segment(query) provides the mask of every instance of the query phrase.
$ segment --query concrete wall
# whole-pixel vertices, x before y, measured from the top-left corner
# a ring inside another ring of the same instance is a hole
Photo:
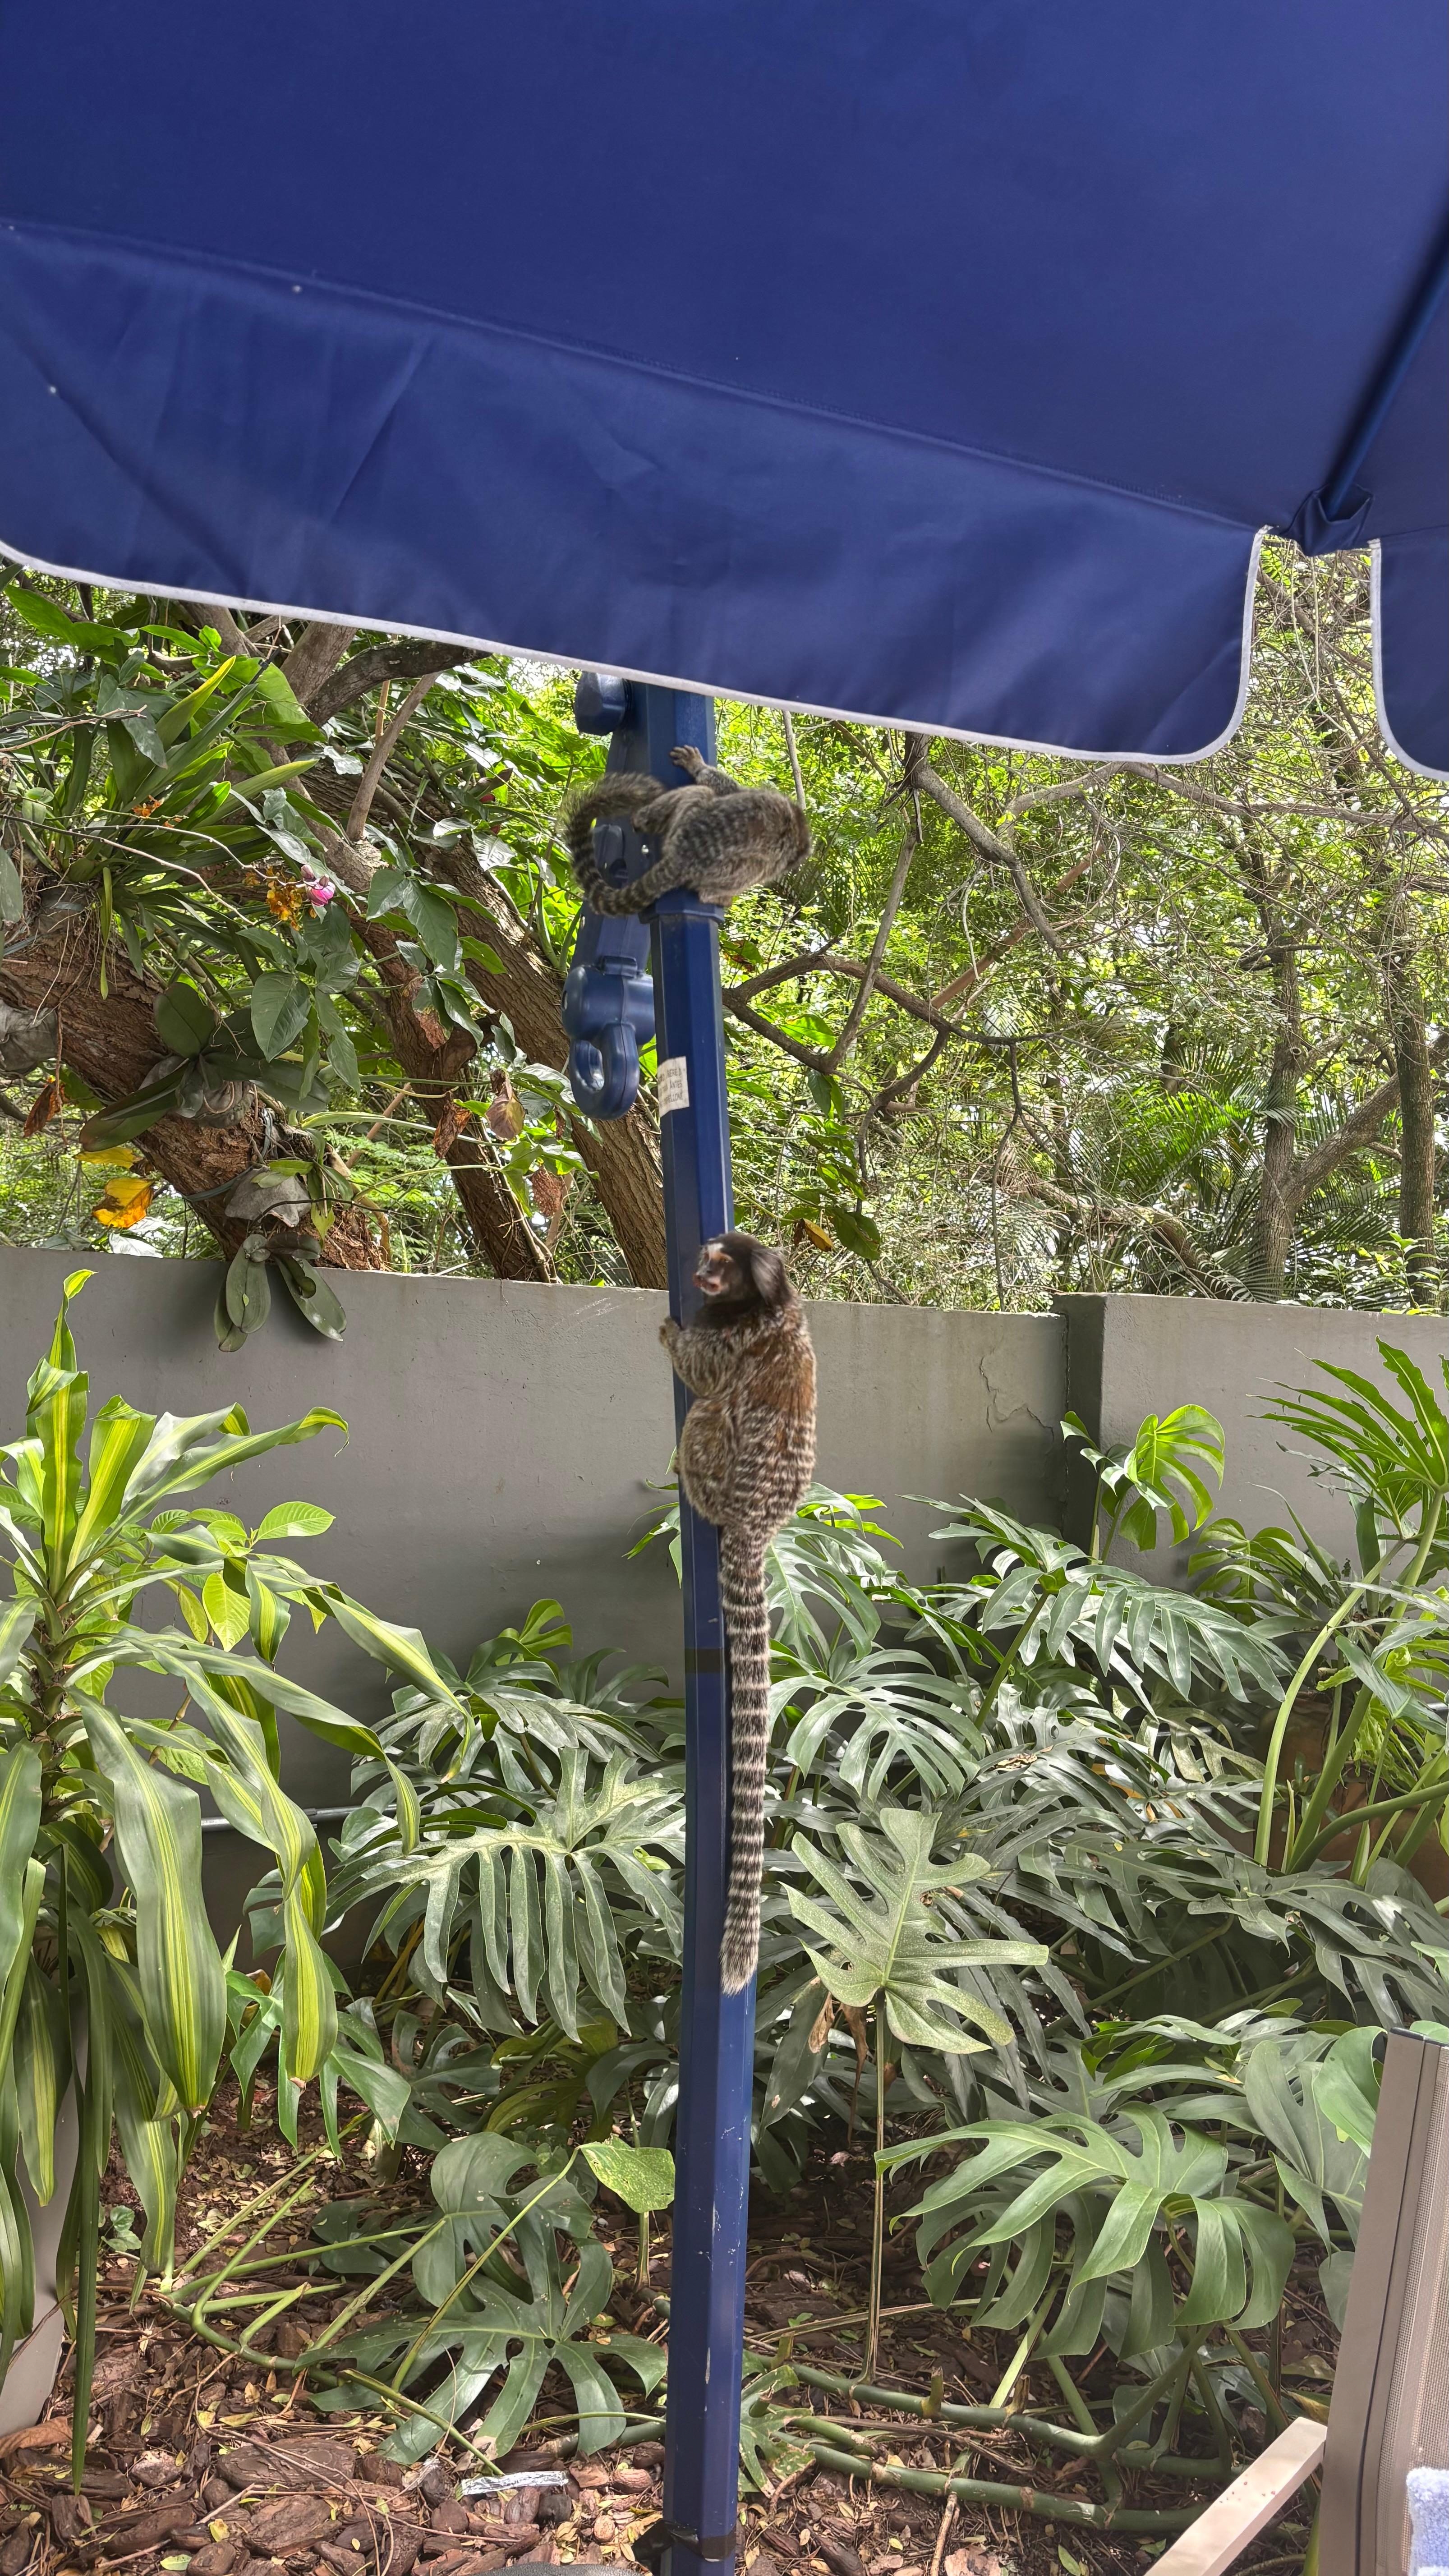
[[[73,1328],[96,1402],[116,1391],[146,1409],[192,1414],[241,1400],[255,1430],[325,1403],[348,1420],[347,1445],[332,1431],[249,1464],[212,1496],[254,1522],[276,1500],[306,1497],[336,1513],[333,1531],[294,1552],[383,1614],[414,1625],[457,1661],[542,1594],[562,1600],[581,1650],[613,1643],[629,1657],[679,1669],[678,1589],[664,1548],[627,1561],[668,1476],[673,1444],[672,1378],[656,1336],[667,1302],[655,1293],[361,1274],[345,1281],[348,1331],[340,1346],[319,1339],[278,1294],[268,1324],[236,1355],[218,1351],[212,1323],[217,1264],[106,1257],[73,1308]],[[1064,1375],[1064,1328],[1058,1318],[829,1305],[811,1309],[821,1368],[820,1477],[836,1487],[880,1495],[911,1575],[934,1577],[946,1553],[928,1537],[937,1515],[904,1497],[991,1493],[1028,1518],[1056,1518],[1061,1504],[1056,1430]],[[0,1438],[23,1426],[25,1378],[47,1343],[70,1255],[0,1249]],[[284,1648],[288,1670],[366,1718],[388,1708],[381,1670],[330,1627],[314,1641],[299,1621]],[[346,1790],[346,1759],[293,1728],[287,1747],[288,1784],[310,1803],[332,1803]]]
[[[255,1429],[326,1403],[349,1422],[347,1445],[331,1432],[253,1463],[215,1496],[255,1520],[275,1501],[305,1496],[336,1513],[334,1530],[297,1553],[385,1615],[413,1624],[457,1660],[545,1593],[563,1601],[581,1651],[607,1644],[678,1674],[679,1626],[675,1580],[663,1549],[627,1561],[668,1473],[673,1438],[671,1378],[656,1338],[666,1301],[651,1293],[363,1274],[346,1280],[347,1338],[337,1347],[311,1334],[280,1295],[267,1326],[237,1355],[217,1351],[212,1323],[216,1264],[106,1257],[73,1309],[77,1343],[97,1400],[117,1391],[148,1409],[192,1413],[241,1400]],[[1433,1371],[1447,1342],[1444,1322],[1144,1297],[1074,1297],[1043,1317],[835,1304],[810,1309],[820,1364],[820,1476],[833,1486],[880,1496],[906,1572],[931,1580],[948,1558],[929,1535],[938,1515],[912,1497],[988,1496],[1029,1520],[1080,1519],[1081,1492],[1069,1499],[1057,1422],[1069,1404],[1108,1442],[1191,1397],[1218,1412],[1227,1427],[1229,1470],[1223,1504],[1253,1525],[1282,1517],[1287,1495],[1317,1532],[1346,1549],[1350,1526],[1258,1415],[1275,1383],[1303,1384],[1316,1356],[1376,1370],[1375,1332],[1384,1331]],[[22,1427],[25,1379],[47,1342],[69,1255],[0,1249],[0,1439]],[[314,1640],[296,1622],[284,1651],[289,1670],[365,1718],[388,1706],[381,1670],[330,1628]],[[336,1803],[346,1791],[346,1760],[293,1729],[286,1749],[289,1785],[310,1804]],[[1164,1549],[1159,1571],[1181,1573]]]
[[[1131,1437],[1148,1412],[1163,1414],[1190,1400],[1206,1406],[1225,1424],[1227,1463],[1219,1507],[1252,1529],[1271,1523],[1286,1525],[1291,1507],[1319,1541],[1345,1557],[1353,1544],[1351,1510],[1310,1473],[1305,1446],[1291,1431],[1263,1419],[1264,1406],[1281,1390],[1313,1385],[1342,1393],[1313,1363],[1351,1367],[1403,1401],[1382,1368],[1377,1346],[1380,1337],[1407,1351],[1446,1402],[1439,1364],[1449,1349],[1449,1325],[1443,1317],[1363,1314],[1282,1304],[1251,1305],[1145,1296],[1068,1296],[1057,1301],[1067,1332],[1066,1403],[1106,1445]],[[1190,1551],[1167,1543],[1145,1559],[1129,1546],[1114,1548],[1114,1556],[1153,1571],[1159,1580],[1180,1581]],[[1069,1474],[1066,1525],[1073,1536],[1085,1540],[1088,1496],[1082,1476]]]

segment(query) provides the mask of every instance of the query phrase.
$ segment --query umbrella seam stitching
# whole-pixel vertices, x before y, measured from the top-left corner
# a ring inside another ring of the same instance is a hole
[[[243,261],[230,254],[200,255],[145,238],[0,216],[4,230],[24,238],[72,243],[103,253],[114,250],[132,258],[150,257],[205,274],[212,271],[290,292],[302,289],[356,305],[462,331],[512,341],[653,376],[745,404],[776,408],[808,418],[826,420],[1028,473],[1080,489],[1137,500],[1153,508],[1241,533],[1255,532],[1260,523],[1125,481],[1117,481],[913,426],[880,419],[765,388],[741,387],[623,350],[511,323],[464,315],[326,278],[297,279],[267,263]]]

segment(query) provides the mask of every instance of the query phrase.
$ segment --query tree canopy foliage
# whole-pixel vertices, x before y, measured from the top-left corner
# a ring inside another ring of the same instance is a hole
[[[1442,1099],[1449,1040],[1449,872],[1443,792],[1389,754],[1375,724],[1365,561],[1264,553],[1246,720],[1222,752],[1190,768],[1050,758],[722,702],[719,757],[740,776],[803,791],[815,849],[789,882],[736,904],[722,933],[740,1221],[788,1245],[812,1295],[1029,1308],[1074,1287],[1439,1307],[1449,1242]],[[321,1331],[341,1329],[327,1270],[379,1266],[662,1284],[663,1241],[651,1086],[626,1122],[593,1126],[570,1103],[557,1003],[577,909],[559,822],[605,748],[573,730],[568,673],[449,648],[12,576],[0,601],[0,1230],[13,1241],[229,1255],[218,1327],[234,1341],[260,1319],[274,1275]]]

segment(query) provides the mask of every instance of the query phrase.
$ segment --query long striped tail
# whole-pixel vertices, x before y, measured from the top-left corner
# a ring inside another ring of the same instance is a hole
[[[574,804],[566,828],[575,876],[587,903],[597,913],[611,916],[640,914],[659,894],[672,889],[679,880],[669,863],[659,859],[642,876],[623,886],[617,886],[603,876],[592,853],[594,822],[619,818],[631,821],[641,806],[658,801],[665,793],[656,779],[644,773],[616,772],[606,774]]]
[[[769,1628],[762,1550],[744,1547],[722,1532],[720,1552],[720,1595],[729,1654],[731,1773],[729,1872],[725,1922],[721,1950],[722,1985],[727,1994],[742,1991],[755,1975],[758,1957],[764,1837],[764,1794],[769,1724]]]

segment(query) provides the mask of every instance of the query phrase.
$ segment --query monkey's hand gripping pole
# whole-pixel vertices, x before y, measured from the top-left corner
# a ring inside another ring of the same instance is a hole
[[[686,1865],[664,2503],[670,2534],[669,2576],[734,2569],[755,1993],[723,1994],[719,1968],[727,1883],[729,1727],[716,1534],[681,1498],[686,1717]],[[664,896],[650,914],[670,1303],[675,1319],[689,1321],[699,1305],[693,1274],[700,1245],[733,1223],[718,941],[720,913],[683,889]],[[637,1041],[647,1040],[638,926],[585,912],[564,1002],[574,1096],[586,1114],[608,1118],[626,1114],[638,1088]],[[575,697],[580,730],[612,734],[608,768],[649,772],[671,788],[686,782],[670,756],[675,745],[693,745],[714,762],[714,702],[701,696],[586,674]],[[598,862],[622,881],[637,875],[654,854],[637,836],[614,824],[595,834]],[[676,1418],[681,1423],[690,1398],[675,1381]]]

